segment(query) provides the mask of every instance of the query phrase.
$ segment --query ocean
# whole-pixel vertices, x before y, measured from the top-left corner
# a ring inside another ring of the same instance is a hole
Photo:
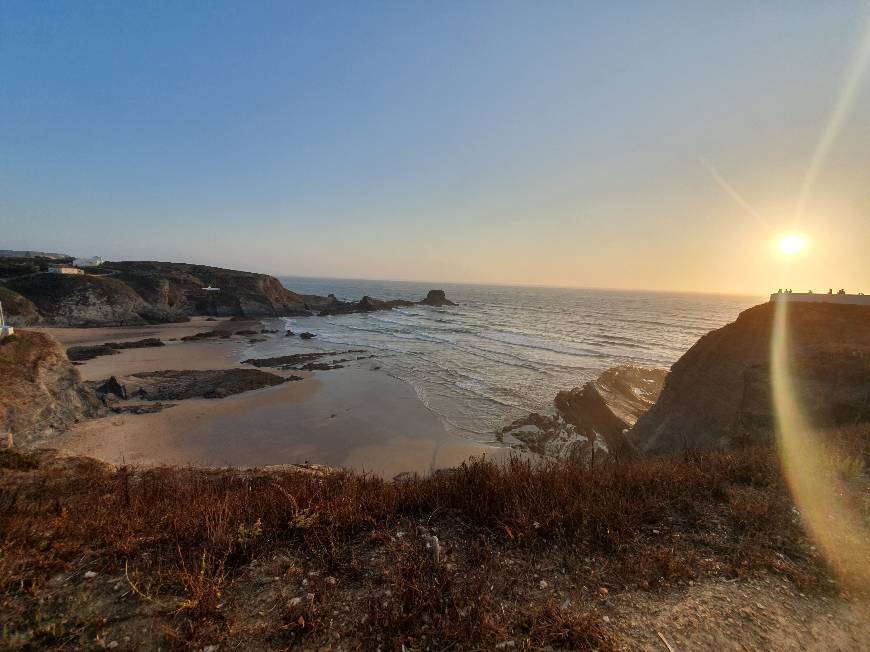
[[[287,289],[306,294],[334,294],[341,300],[357,300],[366,294],[383,299],[422,299],[430,288],[443,289],[456,307],[416,306],[375,313],[285,319],[285,325],[297,332],[307,330],[318,336],[310,341],[292,340],[294,349],[334,350],[344,348],[365,349],[375,356],[383,371],[409,384],[427,407],[440,416],[451,431],[481,442],[494,442],[496,430],[531,411],[549,411],[556,393],[592,380],[609,367],[626,364],[667,369],[704,334],[734,320],[740,311],[766,300],[761,297],[558,288],[497,286],[279,277]]]

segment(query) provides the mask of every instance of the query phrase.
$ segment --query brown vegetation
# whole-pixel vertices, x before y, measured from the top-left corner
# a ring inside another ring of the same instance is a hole
[[[805,537],[771,449],[751,449],[594,466],[577,461],[530,462],[516,459],[503,466],[479,460],[431,477],[394,482],[354,474],[271,470],[117,469],[86,459],[63,460],[46,453],[3,452],[0,461],[0,621],[6,645],[14,648],[87,646],[128,636],[130,647],[200,647],[225,641],[250,649],[329,645],[345,649],[444,649],[491,649],[504,641],[521,648],[618,649],[620,635],[602,619],[599,607],[616,593],[631,590],[658,592],[715,577],[745,578],[771,573],[787,578],[805,592],[830,590],[824,566]],[[866,464],[867,429],[851,435],[866,446],[859,455]]]

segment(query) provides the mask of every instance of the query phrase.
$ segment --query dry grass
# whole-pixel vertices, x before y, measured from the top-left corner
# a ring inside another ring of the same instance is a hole
[[[804,538],[771,449],[754,449],[588,467],[579,461],[532,462],[516,459],[503,466],[476,460],[449,473],[397,483],[349,473],[322,475],[293,472],[224,471],[182,468],[112,469],[86,459],[60,463],[22,452],[0,452],[0,624],[11,646],[75,646],[94,639],[107,624],[98,620],[59,618],[45,598],[55,577],[87,566],[108,575],[126,574],[125,583],[162,627],[166,643],[194,647],[241,635],[226,615],[227,594],[239,590],[244,575],[259,561],[287,553],[321,576],[338,578],[275,612],[276,624],[264,634],[272,647],[303,645],[340,633],[348,647],[488,649],[509,638],[525,646],[608,650],[617,645],[594,613],[599,588],[659,590],[707,575],[736,577],[761,571],[781,573],[804,585],[820,585],[824,571]],[[586,603],[566,609],[545,598],[530,601],[529,587],[538,585],[532,573],[548,563],[586,594]],[[352,599],[360,601],[354,626],[341,625],[337,608]],[[442,560],[435,562],[429,536],[435,531],[442,540]],[[289,564],[283,577],[297,572]]]

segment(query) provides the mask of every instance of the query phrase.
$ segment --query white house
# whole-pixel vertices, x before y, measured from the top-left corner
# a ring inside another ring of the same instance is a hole
[[[104,261],[100,256],[96,256],[89,258],[78,258],[74,260],[73,265],[80,268],[83,267],[94,267],[102,265]]]
[[[73,275],[80,274],[84,274],[83,270],[76,267],[71,266],[67,265],[55,265],[48,268],[48,273],[61,274],[69,274]]]

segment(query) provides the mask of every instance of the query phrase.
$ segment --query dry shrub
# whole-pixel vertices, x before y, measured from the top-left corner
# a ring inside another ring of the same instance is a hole
[[[608,633],[599,615],[593,612],[573,612],[562,609],[553,602],[549,602],[531,613],[523,624],[523,629],[529,644],[535,648],[547,647],[579,651],[598,650],[602,652],[609,652],[617,649],[614,637]]]
[[[501,584],[504,580],[495,577],[487,560],[462,574],[456,573],[443,563],[436,563],[424,537],[412,526],[407,535],[386,544],[386,557],[382,576],[383,588],[375,589],[370,597],[370,608],[365,620],[364,643],[372,648],[386,645],[394,648],[428,646],[440,647],[461,642],[466,646],[473,647],[498,640],[504,635],[499,625],[492,596],[494,584]]]
[[[750,487],[733,486],[728,488],[726,493],[730,510],[731,517],[738,526],[747,530],[764,530],[770,528],[770,518],[780,522],[784,507],[788,514],[788,505],[783,505],[786,501],[778,500],[779,496],[774,496],[769,492]]]
[[[329,574],[362,580],[360,550],[376,548],[387,556],[382,587],[371,589],[371,608],[362,637],[374,647],[397,641],[415,645],[469,641],[486,648],[515,631],[525,614],[503,613],[493,596],[511,594],[510,580],[489,563],[493,550],[515,550],[528,556],[561,545],[575,557],[590,555],[606,560],[604,571],[611,586],[642,586],[661,578],[674,583],[694,577],[696,558],[716,556],[747,573],[756,568],[777,569],[778,552],[786,552],[797,568],[807,566],[799,527],[789,516],[791,506],[775,452],[765,447],[735,451],[590,465],[574,460],[537,462],[516,458],[503,465],[477,459],[447,473],[395,483],[355,473],[324,475],[290,472],[218,470],[186,468],[114,469],[86,460],[53,461],[49,458],[0,456],[0,595],[8,604],[31,605],[48,578],[84,558],[96,560],[97,568],[114,574],[127,568],[142,595],[161,598],[177,606],[166,614],[173,627],[168,638],[185,646],[218,639],[227,628],[218,606],[227,580],[253,560],[283,548]],[[466,555],[475,562],[457,574],[434,562],[417,525],[452,527],[474,545]],[[553,641],[556,630],[579,646],[595,639],[595,623],[550,610],[528,625],[528,635]],[[295,636],[312,631],[319,615],[311,612],[286,621],[284,634]],[[0,624],[14,630],[28,627],[28,606],[17,616],[0,616]],[[402,540],[391,536],[399,524],[408,532]]]

